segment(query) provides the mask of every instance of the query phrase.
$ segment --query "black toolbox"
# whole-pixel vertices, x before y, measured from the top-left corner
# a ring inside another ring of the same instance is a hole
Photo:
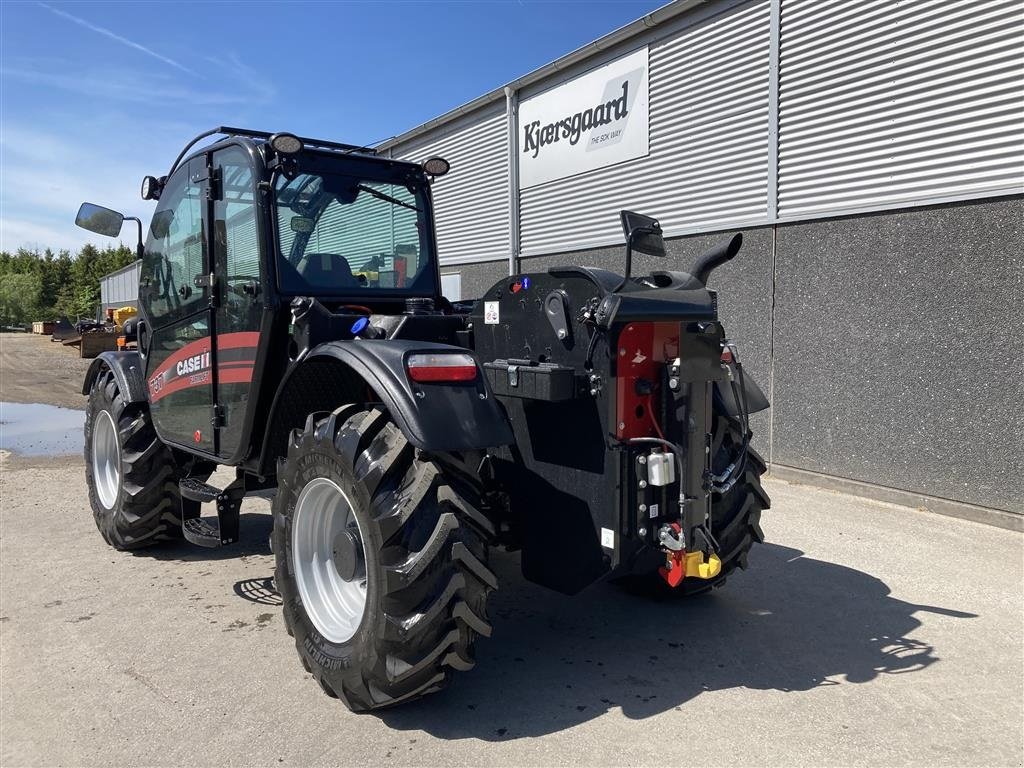
[[[499,359],[482,364],[491,388],[495,395],[549,401],[560,401],[573,399],[576,393],[577,381],[574,368],[550,363],[540,363],[530,360],[508,359]]]

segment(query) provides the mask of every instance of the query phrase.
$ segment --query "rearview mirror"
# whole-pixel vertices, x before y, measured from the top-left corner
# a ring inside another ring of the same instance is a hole
[[[290,227],[292,232],[308,234],[312,232],[314,228],[314,222],[312,218],[301,216],[293,216],[290,220]]]
[[[75,224],[87,230],[105,236],[115,237],[119,234],[125,217],[120,213],[104,207],[89,203],[83,203],[80,208],[76,217]]]
[[[622,289],[630,279],[632,263],[632,253],[636,251],[646,254],[661,257],[667,256],[661,228],[659,222],[651,217],[623,209],[620,213],[621,224],[626,238],[626,246],[625,273],[623,278],[616,288],[616,292]]]
[[[629,211],[622,211],[620,214],[623,230],[626,237],[627,245],[633,250],[649,255],[665,257],[666,251],[660,223],[652,217]]]

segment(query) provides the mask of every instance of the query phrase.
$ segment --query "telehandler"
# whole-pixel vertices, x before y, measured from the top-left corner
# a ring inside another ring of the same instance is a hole
[[[661,229],[655,218],[623,210],[625,275],[576,265],[502,278],[476,302],[450,302],[441,294],[430,181],[450,168],[437,156],[416,164],[378,156],[368,147],[221,126],[192,139],[164,176],[144,178],[142,196],[157,202],[144,244],[138,218],[140,269],[137,350],[102,353],[84,380],[86,477],[96,525],[111,547],[129,551],[181,537],[201,547],[229,546],[239,538],[239,507],[246,494],[272,493],[275,581],[300,660],[325,691],[359,712],[391,706],[442,688],[454,671],[472,668],[475,638],[492,634],[486,599],[499,584],[487,561],[492,546],[520,550],[524,578],[570,595],[603,578],[625,578],[678,594],[694,594],[720,585],[762,537],[758,518],[770,503],[759,482],[766,465],[750,445],[749,415],[769,407],[718,320],[716,294],[705,286],[713,269],[737,255],[739,234],[682,270],[631,276],[632,253],[666,255]],[[92,232],[117,236],[125,216],[87,202],[76,222]],[[234,467],[235,479],[222,489],[206,482],[219,465]]]

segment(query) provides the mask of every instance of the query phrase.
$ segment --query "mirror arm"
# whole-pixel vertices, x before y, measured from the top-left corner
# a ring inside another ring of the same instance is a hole
[[[142,259],[144,252],[143,237],[142,222],[138,217],[126,216],[124,220],[130,220],[136,222],[138,231],[137,250],[136,248],[137,259]]]
[[[631,274],[633,244],[635,237],[639,234],[654,234],[657,230],[646,228],[640,228],[630,231],[626,239],[626,245],[625,274],[622,280],[613,292],[617,292],[623,288],[630,278]]]
[[[631,273],[633,233],[631,232],[626,241],[625,268],[625,274],[622,280],[614,290],[612,293],[617,292],[623,288],[629,280]]]

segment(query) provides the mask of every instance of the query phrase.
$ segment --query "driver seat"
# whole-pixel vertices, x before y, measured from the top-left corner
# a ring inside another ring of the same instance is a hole
[[[353,274],[349,263],[346,258],[338,254],[326,253],[306,253],[297,265],[297,270],[308,285],[315,286],[344,287],[359,287],[359,282]]]

